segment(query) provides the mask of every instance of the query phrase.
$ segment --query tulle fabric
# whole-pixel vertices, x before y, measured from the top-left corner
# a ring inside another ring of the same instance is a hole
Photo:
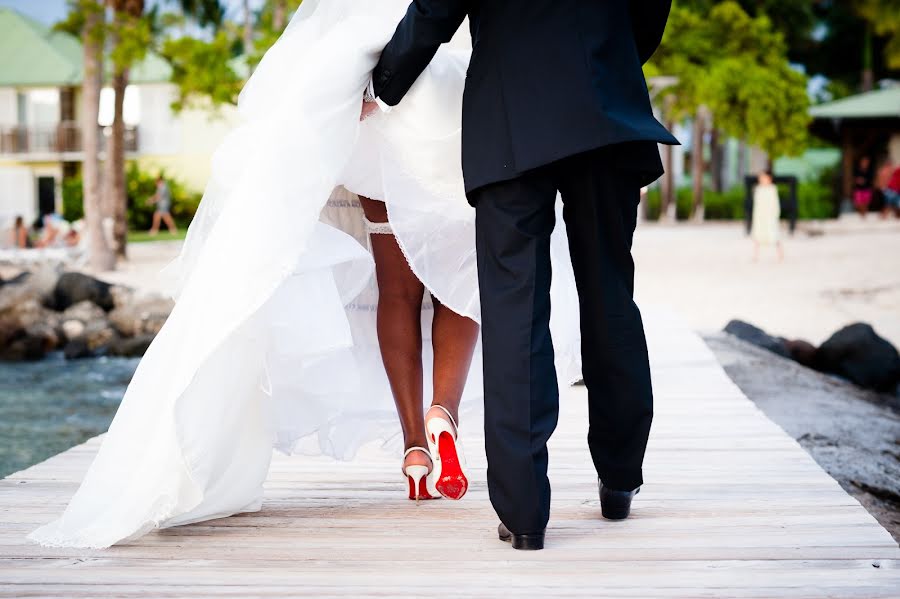
[[[239,109],[244,121],[217,150],[209,183],[180,257],[167,269],[177,301],[172,314],[140,364],[93,464],[62,517],[29,535],[43,545],[103,548],[154,530],[259,509],[272,451],[321,453],[350,460],[362,443],[398,438],[399,426],[377,344],[375,320],[378,293],[357,193],[386,201],[393,231],[414,272],[432,295],[456,312],[480,321],[474,239],[474,212],[465,201],[459,158],[461,101],[470,44],[463,38],[442,49],[400,107],[359,124],[360,100],[378,56],[408,5],[408,0],[305,0],[279,42],[269,51],[241,95]],[[562,380],[574,381],[580,371],[577,302],[562,228],[551,243],[555,267],[553,331]],[[483,393],[479,348],[463,399],[474,405]],[[429,332],[432,306],[427,300],[422,311],[423,332]],[[430,374],[430,343],[425,341],[425,373]]]

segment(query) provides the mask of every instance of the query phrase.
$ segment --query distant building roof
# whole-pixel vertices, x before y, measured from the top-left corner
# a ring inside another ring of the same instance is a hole
[[[53,30],[11,9],[0,8],[0,56],[5,57],[0,63],[0,87],[32,87],[49,86],[54,87],[80,85],[83,77],[83,64],[82,47],[79,40],[67,33]],[[152,83],[169,81],[171,74],[171,67],[165,60],[150,52],[144,61],[132,68],[130,80],[134,83]]]
[[[890,88],[863,93],[831,102],[812,107],[809,114],[818,119],[845,119],[900,118],[900,85]]]

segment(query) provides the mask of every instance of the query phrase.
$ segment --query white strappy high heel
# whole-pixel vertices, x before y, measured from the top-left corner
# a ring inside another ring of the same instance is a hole
[[[449,499],[458,500],[464,496],[468,488],[468,481],[465,471],[466,464],[461,445],[458,439],[458,427],[453,417],[447,409],[440,405],[435,404],[431,408],[438,408],[446,414],[447,419],[435,416],[426,420],[426,430],[429,444],[434,463],[432,474],[437,492]]]
[[[423,465],[404,465],[402,470],[407,480],[409,491],[409,499],[417,502],[421,499],[426,500],[435,499],[440,496],[434,486],[434,466],[430,474],[428,467]],[[427,449],[420,447],[410,447],[404,454],[404,461],[413,451],[420,451],[428,455],[434,465],[435,461],[431,454]]]

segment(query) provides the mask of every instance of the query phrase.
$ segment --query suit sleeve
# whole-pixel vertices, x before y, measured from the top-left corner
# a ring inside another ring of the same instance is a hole
[[[381,100],[391,106],[398,104],[431,61],[441,44],[449,42],[464,20],[467,13],[466,6],[467,0],[414,0],[410,6],[405,17],[398,26],[392,38],[383,51],[380,59],[373,72],[374,93]]]
[[[671,8],[672,0],[629,0],[629,7],[633,30],[639,56],[642,64],[646,63],[656,51],[661,42]]]

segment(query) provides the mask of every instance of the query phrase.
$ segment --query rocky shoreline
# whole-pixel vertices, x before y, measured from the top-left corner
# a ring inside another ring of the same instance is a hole
[[[16,362],[41,360],[51,352],[62,351],[67,359],[75,359],[106,356],[139,357],[143,355],[173,309],[174,301],[161,295],[143,293],[128,287],[110,284],[78,272],[61,272],[49,267],[29,272],[23,272],[7,280],[0,279],[0,361]]]
[[[842,378],[818,372],[793,360],[724,332],[705,336],[705,340],[729,376],[751,400],[800,444],[847,492],[857,500],[900,542],[900,399],[897,395],[866,390]]]

